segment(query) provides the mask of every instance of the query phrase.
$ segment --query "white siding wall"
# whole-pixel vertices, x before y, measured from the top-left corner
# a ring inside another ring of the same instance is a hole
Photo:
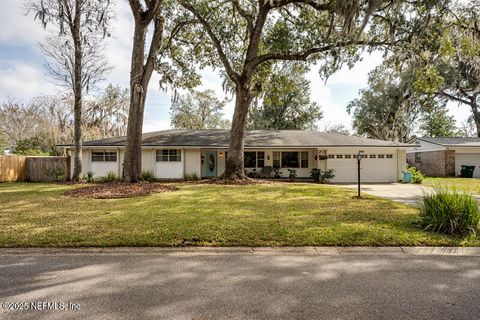
[[[155,149],[143,149],[142,152],[142,171],[150,171],[154,173],[156,168],[155,167],[156,158]]]
[[[201,169],[201,150],[199,149],[185,149],[184,152],[184,168],[186,174],[196,174],[200,178],[202,174]]]
[[[160,179],[179,179],[183,178],[183,172],[185,157],[183,150],[182,151],[181,161],[168,162],[164,161],[156,161],[155,168],[155,176]],[[180,149],[175,149],[178,150]]]
[[[410,153],[420,152],[427,151],[440,151],[445,149],[445,147],[440,145],[420,140],[414,140],[414,142],[416,142],[420,144],[420,146],[418,147],[412,148],[407,152]]]

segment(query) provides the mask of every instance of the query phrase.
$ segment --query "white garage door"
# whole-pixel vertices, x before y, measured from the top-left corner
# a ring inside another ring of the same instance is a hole
[[[361,180],[364,182],[397,182],[397,161],[395,153],[366,153],[361,161]],[[354,154],[332,154],[328,155],[327,164],[327,169],[335,169],[335,175],[334,182],[357,182],[357,160]]]
[[[455,156],[456,176],[460,175],[461,165],[468,165],[475,166],[474,174],[474,178],[480,178],[480,154],[476,153],[456,153]]]

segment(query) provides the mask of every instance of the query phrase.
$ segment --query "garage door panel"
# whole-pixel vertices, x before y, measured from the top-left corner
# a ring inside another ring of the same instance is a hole
[[[468,165],[475,166],[475,169],[473,175],[474,178],[480,178],[480,154],[476,153],[456,153],[455,156],[456,176],[460,175],[461,166],[464,165]]]
[[[365,158],[361,160],[361,180],[364,182],[397,182],[397,160],[395,154],[391,158],[386,158],[377,159]],[[335,169],[335,177],[332,182],[353,182],[357,181],[357,160],[352,158],[353,159],[327,159],[327,169]]]

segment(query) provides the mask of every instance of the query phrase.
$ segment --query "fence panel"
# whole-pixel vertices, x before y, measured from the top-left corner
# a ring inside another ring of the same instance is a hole
[[[69,171],[70,171],[70,157],[27,157],[26,162],[26,180],[33,182],[60,181],[67,180],[70,175]]]
[[[0,182],[24,181],[26,176],[26,156],[12,155],[0,155]]]

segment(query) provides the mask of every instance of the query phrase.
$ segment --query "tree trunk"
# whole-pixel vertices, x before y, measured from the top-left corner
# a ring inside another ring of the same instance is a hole
[[[230,140],[228,154],[224,176],[224,179],[230,180],[245,179],[244,168],[244,139],[246,119],[250,105],[253,99],[253,97],[249,89],[249,84],[236,87],[235,106],[230,135]]]
[[[131,63],[130,88],[130,104],[127,129],[126,151],[123,166],[123,179],[128,182],[137,182],[141,174],[141,152],[143,121],[146,96],[148,85],[144,86],[144,62],[146,34],[148,26],[143,25],[140,21],[136,21],[134,35]]]
[[[81,11],[80,7],[81,5],[79,0],[77,0],[75,14],[73,30],[74,52],[74,95],[74,146],[75,146],[73,158],[74,164],[74,168],[72,178],[73,181],[78,181],[81,179],[82,171],[82,130],[81,126],[82,112],[82,49],[80,29],[80,25]]]
[[[473,100],[472,98],[471,110],[472,109],[473,118],[477,132],[477,137],[480,137],[480,112],[479,107],[476,101],[476,97],[475,96]]]

